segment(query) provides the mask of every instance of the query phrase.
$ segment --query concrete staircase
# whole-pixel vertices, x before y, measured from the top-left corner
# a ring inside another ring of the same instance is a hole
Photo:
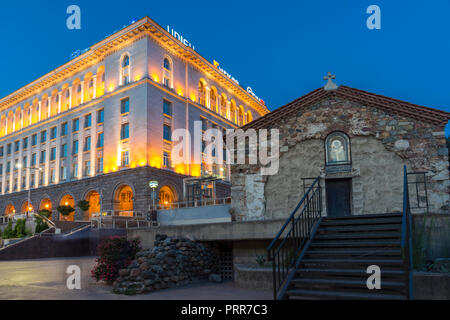
[[[341,218],[324,218],[321,222],[314,237],[286,291],[285,299],[406,299],[407,295],[407,264],[402,257],[401,238],[402,214],[381,214],[373,215],[356,216]],[[368,277],[367,268],[372,265],[378,265],[381,270],[381,290],[369,290],[366,284]]]

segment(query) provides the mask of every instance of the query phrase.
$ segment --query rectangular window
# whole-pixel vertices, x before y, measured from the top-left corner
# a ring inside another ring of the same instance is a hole
[[[129,123],[124,123],[126,124],[122,124],[121,128],[121,132],[120,139],[122,140],[129,139]]]
[[[92,123],[92,118],[91,114],[87,114],[86,116],[85,114],[84,121],[84,128],[90,128]]]
[[[61,147],[60,157],[62,158],[66,158],[67,156],[67,144],[63,144]]]
[[[26,188],[26,176],[24,176],[23,175],[22,180],[21,188],[24,189]]]
[[[50,161],[55,161],[56,159],[56,147],[54,147],[50,149]]]
[[[77,118],[73,120],[72,123],[72,132],[75,132],[79,131],[79,118]]]
[[[7,155],[10,155],[12,151],[12,146],[10,142],[8,145],[7,143]]]
[[[22,167],[25,168],[28,166],[28,161],[27,156],[24,156],[22,160]]]
[[[208,122],[206,118],[201,118],[202,126],[202,130],[205,131],[207,130],[207,122]]]
[[[0,164],[0,175],[4,174],[3,173],[3,164]],[[0,191],[1,193],[1,189]]]
[[[42,131],[41,134],[41,143],[45,143],[47,139],[47,131]]]
[[[172,138],[171,127],[168,125],[164,125],[163,130],[163,136],[164,140],[168,141],[172,141],[171,138]]]
[[[55,183],[55,169],[51,168],[50,171],[50,183],[53,183],[51,184]]]
[[[60,171],[60,179],[61,181],[65,181],[67,178],[67,168],[65,166],[61,166]]]
[[[44,150],[42,150],[40,156],[40,164],[44,164],[46,161],[46,151]]]
[[[4,155],[4,147],[2,147],[4,146],[0,147],[0,157],[3,157]]]
[[[28,148],[28,137],[25,137],[23,140],[23,148],[24,150]]]
[[[61,136],[66,136],[68,132],[68,123],[66,122],[62,124],[61,127]]]
[[[84,162],[84,176],[89,176],[90,174],[90,161],[88,160]]]
[[[103,158],[101,157],[97,159],[97,173],[103,173]]]
[[[14,171],[17,171],[18,169],[19,160],[17,159],[15,159],[14,162]]]
[[[163,100],[163,111],[164,115],[171,116],[172,116],[172,104],[171,102],[164,99]]]
[[[121,113],[122,115],[128,113],[129,113],[129,98],[127,98],[122,100],[121,101]]]
[[[97,138],[97,148],[101,148],[104,147],[104,133],[102,132],[100,133],[98,133]]]
[[[97,113],[97,124],[102,124],[104,121],[104,109],[100,109],[102,110],[98,110]]]
[[[52,140],[56,139],[57,135],[57,127],[52,127],[50,130],[50,140]]]
[[[171,157],[169,152],[164,152],[163,157],[163,167],[166,168],[171,168]]]
[[[20,142],[18,139],[16,142],[15,140],[14,147],[14,152],[18,152],[20,149]]]
[[[91,149],[91,138],[92,137],[89,136],[85,137],[84,144],[83,152],[84,151],[90,151]]]
[[[78,154],[78,147],[79,143],[78,140],[74,140],[73,142],[72,149],[72,155]]]
[[[30,188],[34,188],[35,186],[35,175],[34,173],[32,174],[31,175]]]
[[[43,185],[44,183],[44,173],[42,170],[39,174],[39,185]]]
[[[72,166],[72,177],[74,178],[78,177],[78,163],[76,162],[77,163],[73,163]]]
[[[31,167],[35,167],[36,165],[36,153],[33,153],[31,159]]]
[[[127,149],[126,151],[122,151],[121,154],[121,161],[122,167],[127,167],[129,164],[129,152]]]
[[[37,144],[37,134],[33,134],[31,138],[31,142],[32,146],[36,146]]]

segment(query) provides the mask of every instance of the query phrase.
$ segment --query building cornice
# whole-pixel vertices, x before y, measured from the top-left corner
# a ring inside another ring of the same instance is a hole
[[[218,83],[231,91],[239,98],[262,115],[269,113],[267,107],[230,79],[199,54],[191,48],[186,46],[180,42],[154,21],[148,17],[144,17],[138,21],[126,27],[92,46],[88,51],[23,87],[8,95],[0,100],[0,112],[10,107],[34,96],[68,78],[88,67],[96,64],[103,60],[106,56],[146,36],[150,37],[169,51],[176,54],[194,65],[210,75]]]

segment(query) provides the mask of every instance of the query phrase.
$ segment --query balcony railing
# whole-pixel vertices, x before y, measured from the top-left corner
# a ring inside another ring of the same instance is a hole
[[[226,197],[228,198],[205,199],[193,200],[189,200],[183,201],[164,204],[159,204],[150,207],[150,210],[169,210],[183,208],[190,208],[210,206],[215,206],[229,204],[231,203],[231,197]]]

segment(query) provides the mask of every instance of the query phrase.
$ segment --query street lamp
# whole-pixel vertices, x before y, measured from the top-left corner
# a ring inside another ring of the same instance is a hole
[[[156,194],[155,191],[157,187],[158,189],[159,183],[158,181],[151,181],[150,180],[149,185],[152,190],[153,207],[154,209],[155,205]]]
[[[153,207],[150,213],[150,219],[154,225],[156,224],[157,220],[157,212],[155,208],[156,193],[155,192],[156,188],[158,188],[159,184],[159,182],[157,181],[150,181],[149,183],[149,187],[153,190],[152,191]]]
[[[31,185],[29,185],[28,188],[28,198],[27,217],[32,209],[33,209],[31,203]],[[17,163],[16,166],[17,169],[27,169],[31,170],[42,171],[42,168],[25,167],[21,164],[23,163]]]

